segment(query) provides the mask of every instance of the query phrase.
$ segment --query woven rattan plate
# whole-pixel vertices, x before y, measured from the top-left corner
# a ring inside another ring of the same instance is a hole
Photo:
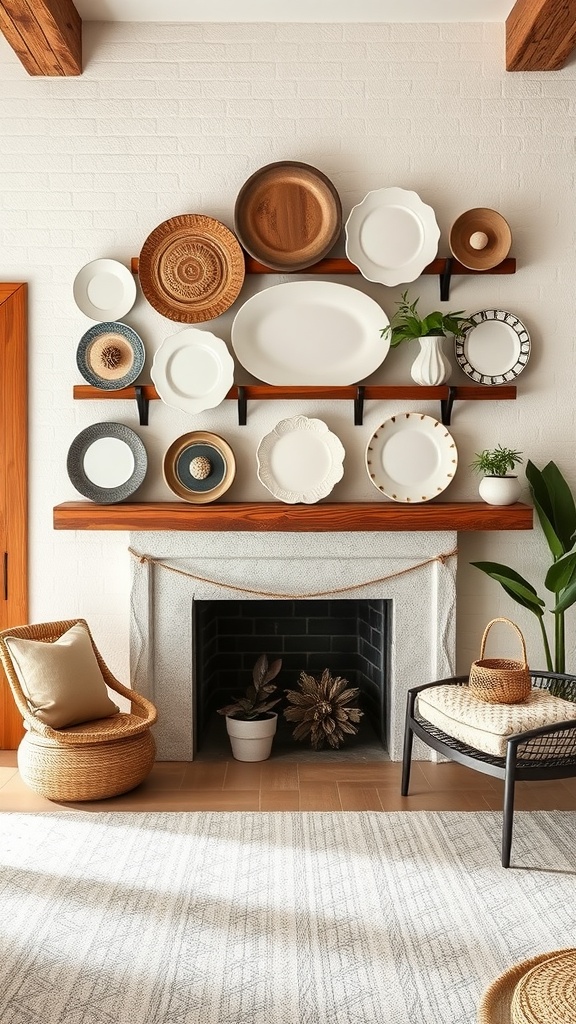
[[[545,953],[515,965],[495,980],[483,994],[478,1011],[478,1024],[547,1024],[576,1024],[575,988],[576,962],[576,949],[565,949]],[[516,995],[523,992],[528,995],[532,1016],[515,1016],[517,1012],[524,1012],[529,1003],[523,998],[524,1005],[521,1011],[514,1004]],[[536,996],[536,989],[536,985],[541,993],[548,993],[551,1001],[542,1006]],[[571,999],[571,1004],[566,1005],[566,998]]]
[[[291,272],[305,269],[324,257],[334,245],[340,234],[342,225],[341,201],[334,185],[323,172],[310,165],[298,162],[281,161],[264,166],[253,174],[242,187],[237,197],[234,216],[236,234],[248,253],[271,269]]]
[[[211,320],[225,312],[237,298],[244,280],[245,268],[243,252],[234,234],[222,222],[207,216],[196,214],[186,214],[164,221],[146,238],[139,257],[139,275],[142,292],[150,304],[161,314],[171,320],[186,323],[197,323]]]

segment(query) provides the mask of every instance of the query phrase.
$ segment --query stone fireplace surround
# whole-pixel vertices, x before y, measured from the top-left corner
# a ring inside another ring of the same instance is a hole
[[[131,685],[154,702],[160,713],[155,730],[159,760],[194,760],[194,600],[258,599],[271,594],[288,598],[324,596],[391,600],[388,749],[391,760],[401,760],[406,694],[410,686],[455,674],[455,598],[456,556],[440,558],[456,550],[456,532],[261,533],[243,532],[137,532],[130,534],[130,549],[163,564],[132,558],[130,634]],[[240,588],[250,588],[258,593],[246,594]],[[179,569],[178,573],[168,571],[164,565]],[[355,584],[355,589],[341,592]]]

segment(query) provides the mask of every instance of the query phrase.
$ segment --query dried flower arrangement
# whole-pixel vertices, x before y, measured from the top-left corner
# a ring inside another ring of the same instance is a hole
[[[364,713],[358,707],[349,707],[349,702],[358,696],[360,689],[349,686],[347,679],[332,676],[327,667],[322,673],[320,681],[302,670],[298,683],[299,691],[289,690],[285,691],[289,705],[284,711],[285,720],[298,723],[292,733],[295,740],[303,740],[309,737],[313,749],[318,750],[322,749],[326,743],[335,750],[344,742],[346,734],[352,735],[358,732],[357,724]]]

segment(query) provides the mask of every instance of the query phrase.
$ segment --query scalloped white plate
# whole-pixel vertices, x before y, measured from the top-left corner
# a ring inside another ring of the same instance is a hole
[[[170,407],[194,414],[217,406],[223,401],[233,384],[234,362],[224,341],[209,332],[190,326],[167,338],[156,351],[151,369],[151,378],[162,401]]]
[[[369,192],[359,205],[353,208],[345,225],[346,241],[346,255],[367,280],[391,286],[414,281],[437,254],[440,231],[433,209],[422,201],[416,192],[396,187],[390,187]]]
[[[446,427],[432,417],[419,413],[401,413],[386,420],[380,425],[368,443],[366,454],[366,466],[371,482],[382,493],[398,502],[415,503],[427,502],[446,489],[456,473],[458,458],[455,442]]]
[[[334,486],[343,477],[343,460],[346,452],[340,440],[322,420],[301,416],[297,416],[279,421],[273,430],[263,437],[257,450],[258,478],[275,497],[286,503],[315,503],[330,493]]]

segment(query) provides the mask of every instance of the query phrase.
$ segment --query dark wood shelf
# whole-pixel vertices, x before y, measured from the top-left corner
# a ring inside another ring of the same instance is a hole
[[[54,528],[62,530],[185,531],[317,532],[408,531],[489,531],[531,530],[533,525],[533,507],[521,503],[505,506],[494,506],[481,502],[433,502],[411,505],[392,502],[350,502],[289,505],[275,502],[256,502],[216,503],[200,506],[182,502],[125,503],[114,505],[101,505],[86,501],[64,502],[54,508]]]
[[[470,275],[476,276],[489,275],[508,275],[516,273],[516,259],[509,257],[496,266],[487,271],[479,271],[468,268],[452,257],[438,257],[425,267],[421,274],[442,276],[449,268],[451,276]],[[297,273],[313,275],[358,275],[361,271],[345,257],[328,257]],[[265,266],[257,260],[245,253],[245,261],[246,273],[253,274],[288,274],[288,271],[277,271]],[[139,257],[132,257],[131,262],[132,273],[137,275],[139,271]],[[294,271],[288,275],[294,276]]]
[[[246,400],[353,400],[357,398],[358,385],[340,386],[276,386],[264,384],[247,384],[242,386]],[[404,385],[364,385],[364,400],[447,400],[449,396],[449,386],[445,384],[436,386]],[[515,400],[517,396],[516,385],[502,385],[491,387],[480,385],[457,385],[453,387],[456,400],[488,401],[503,400]],[[123,400],[136,398],[136,386],[110,391],[87,385],[74,385],[73,398],[79,400]],[[148,400],[155,400],[159,398],[154,385],[142,385],[142,396]],[[239,386],[235,385],[228,392],[226,399],[235,400],[239,398]]]

